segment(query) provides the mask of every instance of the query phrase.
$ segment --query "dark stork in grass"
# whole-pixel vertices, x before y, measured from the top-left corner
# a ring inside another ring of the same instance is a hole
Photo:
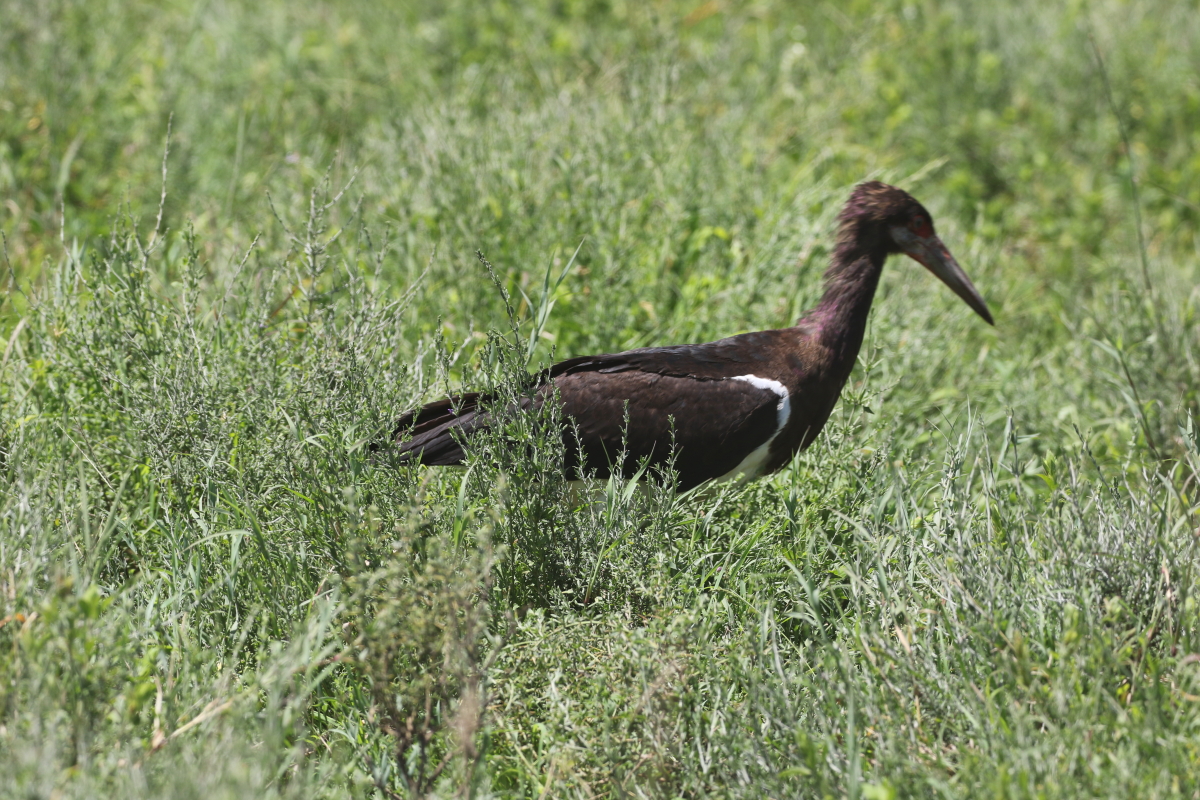
[[[810,445],[824,426],[854,366],[882,268],[889,254],[904,253],[933,272],[989,324],[994,324],[984,300],[936,234],[928,211],[906,191],[879,182],[867,182],[856,187],[840,214],[837,241],[820,303],[790,328],[747,333],[704,344],[641,348],[619,353],[571,358],[544,371],[525,406],[559,401],[567,425],[564,433],[568,479],[584,476],[608,477],[619,454],[625,453],[618,470],[628,478],[646,461],[653,467],[672,464],[678,475],[680,492],[716,479],[752,479],[780,470],[796,453]],[[489,424],[488,398],[473,393],[432,402],[400,418],[394,434],[404,460],[430,465],[461,465],[473,432]]]

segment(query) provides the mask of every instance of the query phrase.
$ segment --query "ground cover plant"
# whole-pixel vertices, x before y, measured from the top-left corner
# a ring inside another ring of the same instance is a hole
[[[1200,790],[1200,631],[1197,627],[1197,222],[1200,217],[1200,17],[1194,3],[1135,0],[1082,4],[621,2],[273,3],[4,0],[0,5],[0,219],[4,292],[0,320],[0,797],[264,797],[1197,797]],[[552,419],[518,418],[477,446],[465,470],[403,467],[379,444],[400,412],[462,386],[520,393],[528,372],[556,358],[788,325],[817,298],[839,205],[860,179],[896,182],[921,198],[997,317],[990,330],[919,266],[894,260],[886,267],[860,363],[822,439],[778,476],[680,498],[667,486],[604,481],[582,495],[560,482]]]

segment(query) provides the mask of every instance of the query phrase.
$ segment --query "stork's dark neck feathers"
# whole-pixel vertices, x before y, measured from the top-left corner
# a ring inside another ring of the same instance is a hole
[[[853,195],[840,214],[837,241],[830,265],[824,275],[825,289],[819,304],[801,319],[800,324],[810,328],[818,341],[831,351],[835,361],[834,370],[848,376],[861,346],[867,320],[882,268],[890,249],[883,227],[876,221],[881,211],[876,205],[868,183]]]

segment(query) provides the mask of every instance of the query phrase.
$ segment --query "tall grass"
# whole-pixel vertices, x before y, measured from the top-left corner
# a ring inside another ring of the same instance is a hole
[[[471,796],[1190,797],[1200,790],[1195,740],[1200,714],[1196,556],[1196,241],[1197,19],[1189,4],[1151,1],[1070,7],[900,4],[472,3],[424,4],[10,3],[0,6],[0,213],[7,287],[0,318],[0,769],[4,796]],[[475,446],[464,470],[402,466],[381,443],[401,411],[464,386],[516,397],[538,366],[573,354],[706,339],[789,323],[816,299],[839,203],[867,176],[901,183],[931,207],[942,235],[989,299],[999,326],[989,330],[912,263],[888,264],[860,363],[824,435],[786,470],[764,481],[678,497],[669,483],[600,482],[581,495],[562,483],[554,416],[517,416]]]

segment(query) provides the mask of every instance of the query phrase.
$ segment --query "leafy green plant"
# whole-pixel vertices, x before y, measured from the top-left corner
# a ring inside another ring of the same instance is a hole
[[[365,677],[373,700],[366,717],[393,740],[391,763],[368,765],[380,790],[387,796],[402,796],[390,787],[395,775],[410,797],[426,797],[437,787],[450,766],[458,760],[462,795],[470,797],[485,750],[484,716],[488,701],[488,672],[501,642],[488,637],[492,560],[485,537],[479,549],[465,552],[446,540],[422,535],[419,525],[402,532],[379,568],[372,568],[369,558],[345,582],[348,599],[346,632],[349,660]]]

